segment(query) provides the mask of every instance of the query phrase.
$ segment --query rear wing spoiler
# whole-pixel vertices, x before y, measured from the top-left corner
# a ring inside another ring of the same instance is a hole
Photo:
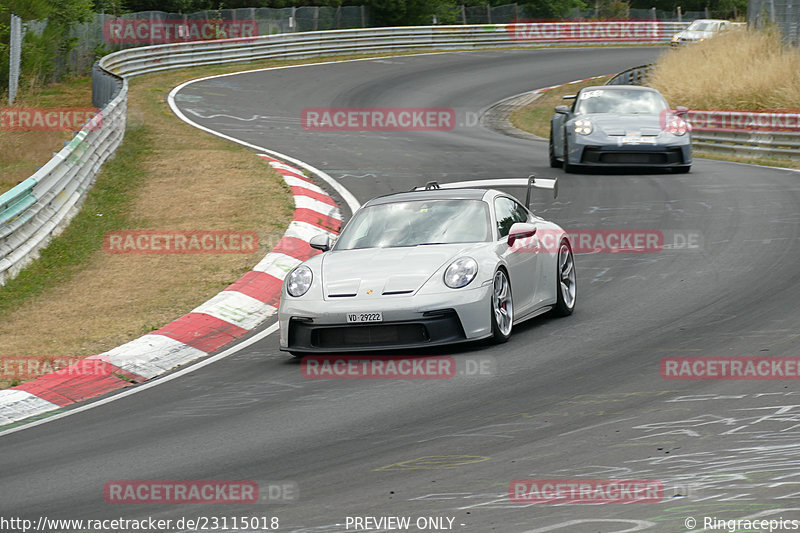
[[[526,198],[525,203],[526,207],[530,207],[531,193],[533,188],[552,190],[554,199],[558,197],[558,178],[538,178],[531,174],[528,178],[505,178],[465,181],[446,183],[441,184],[435,181],[430,181],[424,186],[415,187],[412,191],[432,190],[439,189],[474,188],[504,186],[522,186],[527,187]]]

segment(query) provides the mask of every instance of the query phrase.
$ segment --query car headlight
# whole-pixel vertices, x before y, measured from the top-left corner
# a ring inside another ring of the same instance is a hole
[[[592,125],[590,121],[586,119],[577,119],[574,124],[574,131],[579,134],[586,135],[590,134],[592,131]]]
[[[444,281],[447,286],[451,288],[461,288],[467,285],[476,277],[478,270],[478,265],[476,261],[470,257],[462,257],[452,262],[447,268],[444,274]]]
[[[301,265],[295,269],[288,275],[286,287],[288,294],[294,297],[299,297],[305,294],[309,289],[311,285],[313,277],[311,269],[305,265]]]

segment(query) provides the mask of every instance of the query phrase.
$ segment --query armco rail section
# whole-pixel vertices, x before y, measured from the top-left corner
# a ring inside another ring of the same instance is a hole
[[[690,110],[686,118],[692,127],[692,143],[694,148],[708,153],[746,157],[770,158],[800,161],[800,111],[788,112],[721,110]],[[606,85],[645,84],[650,65],[643,65],[631,68],[616,75],[608,81]]]
[[[674,33],[684,28],[686,23],[648,21],[606,22],[518,23],[500,25],[447,26],[381,28],[295,33],[248,38],[180,43],[128,49],[105,56],[93,70],[93,101],[95,106],[102,109],[99,117],[85,127],[57,154],[32,176],[0,196],[0,285],[16,276],[69,221],[77,211],[103,163],[112,155],[123,138],[126,121],[127,77],[182,67],[252,61],[262,59],[292,59],[331,55],[374,53],[393,53],[416,50],[448,50],[511,47],[538,47],[562,43],[583,45],[602,44],[666,44]]]

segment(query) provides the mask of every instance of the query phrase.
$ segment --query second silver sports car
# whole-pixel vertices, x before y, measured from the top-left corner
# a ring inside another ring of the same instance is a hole
[[[549,311],[560,316],[572,314],[576,300],[576,279],[571,242],[564,229],[533,214],[527,207],[508,194],[492,189],[470,188],[445,189],[433,184],[425,189],[374,198],[357,211],[334,243],[327,234],[313,238],[310,245],[323,251],[292,270],[284,280],[279,308],[280,348],[299,356],[310,353],[417,348],[489,338],[502,343],[510,337],[514,324]],[[538,186],[556,189],[555,180],[539,180]]]
[[[661,94],[653,88],[627,85],[610,85],[585,87],[577,95],[563,97],[575,100],[571,106],[560,105],[555,108],[556,114],[552,117],[549,145],[550,166],[563,167],[566,172],[572,172],[583,166],[628,167],[655,167],[672,169],[676,172],[688,172],[692,164],[691,136],[688,125],[681,116],[689,110],[682,107],[672,111]]]

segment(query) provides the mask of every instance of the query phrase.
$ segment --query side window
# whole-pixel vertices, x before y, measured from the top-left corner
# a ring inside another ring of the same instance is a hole
[[[511,199],[506,197],[497,197],[494,202],[495,206],[495,211],[498,231],[501,238],[506,237],[508,234],[512,225],[517,222],[529,222],[529,214],[522,205]]]
[[[524,222],[529,223],[533,220],[529,213],[520,203],[515,202],[515,210],[517,214],[517,222]]]

